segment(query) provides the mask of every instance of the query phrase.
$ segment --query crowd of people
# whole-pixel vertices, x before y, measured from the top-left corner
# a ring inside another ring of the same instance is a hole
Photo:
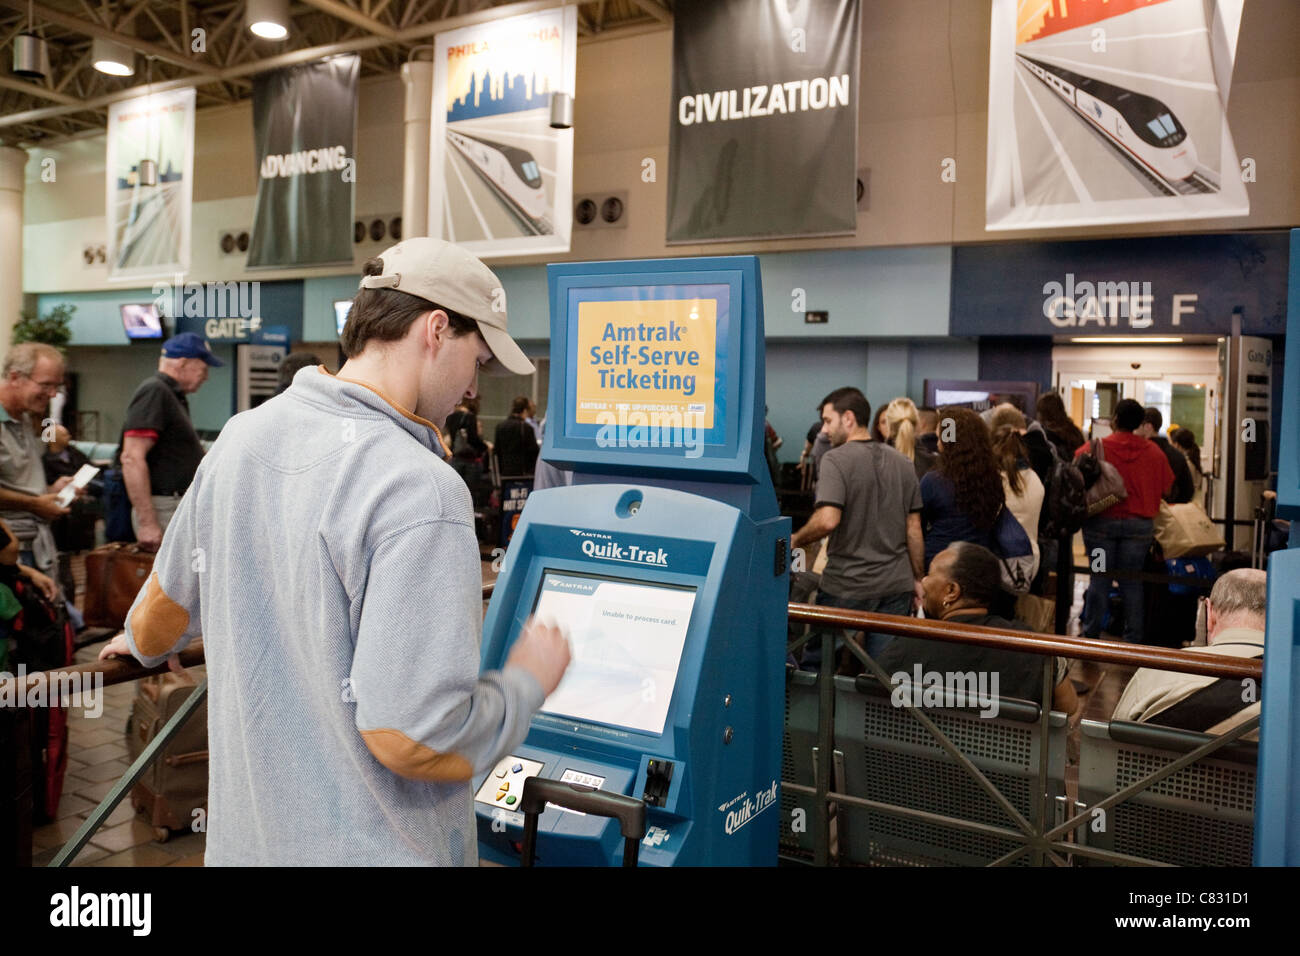
[[[821,549],[813,567],[816,603],[826,606],[1027,630],[1022,612],[1051,601],[1053,570],[1071,567],[1074,535],[1081,530],[1091,572],[1080,621],[1081,635],[1096,639],[1112,624],[1126,643],[1144,643],[1142,568],[1153,543],[1153,522],[1162,501],[1174,504],[1196,500],[1204,485],[1194,434],[1174,428],[1171,440],[1161,436],[1162,412],[1126,398],[1115,405],[1108,434],[1089,441],[1068,415],[1060,396],[1051,391],[1038,398],[1032,419],[1012,403],[998,404],[980,413],[964,407],[919,407],[903,396],[873,412],[861,390],[844,386],[829,393],[819,405],[820,424],[808,433],[799,467],[814,473],[813,515],[792,535],[794,549]],[[1004,695],[1042,700],[1041,658],[966,644],[865,634],[860,646],[888,672],[909,669],[914,662],[940,670],[999,670]],[[1263,571],[1224,574],[1218,603],[1232,621],[1248,606],[1262,629]],[[1054,704],[1070,711],[1078,703],[1061,661],[1056,662]],[[807,641],[798,664],[813,671],[823,666],[821,633]],[[1105,474],[1114,485],[1109,496],[1089,501],[1089,490]],[[1116,582],[1122,607],[1122,626],[1110,619]],[[841,652],[837,667],[857,670],[856,662]],[[1234,633],[1224,647],[1238,647],[1244,639]]]

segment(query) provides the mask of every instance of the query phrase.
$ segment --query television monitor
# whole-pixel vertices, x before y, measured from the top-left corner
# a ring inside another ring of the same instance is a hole
[[[653,735],[663,734],[696,595],[695,587],[656,584],[571,572],[543,571],[533,614],[540,620],[561,626],[569,635],[572,661],[558,687],[543,701],[543,712]]]
[[[925,384],[926,404],[933,407],[954,406],[964,407],[979,413],[1003,403],[1011,403],[1031,419],[1034,415],[1039,390],[1038,383],[1029,381],[955,380],[938,380],[926,379]]]
[[[122,304],[120,308],[122,321],[127,338],[132,340],[143,339],[164,339],[162,319],[156,304],[147,302],[146,304]]]
[[[352,299],[343,299],[341,300],[334,300],[333,304],[336,322],[337,334],[341,336],[345,326],[353,301]]]

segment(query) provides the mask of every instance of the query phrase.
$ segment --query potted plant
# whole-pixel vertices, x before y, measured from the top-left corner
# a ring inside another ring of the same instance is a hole
[[[39,316],[34,310],[24,310],[18,323],[13,327],[11,341],[14,345],[26,342],[41,342],[62,349],[66,348],[72,338],[70,323],[72,315],[76,310],[76,306],[64,303],[55,306],[43,316]]]

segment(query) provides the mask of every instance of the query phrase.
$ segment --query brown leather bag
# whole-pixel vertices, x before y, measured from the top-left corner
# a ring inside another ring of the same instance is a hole
[[[146,583],[153,566],[155,554],[135,544],[109,543],[88,553],[86,557],[86,588],[84,598],[84,617],[87,626],[119,629],[123,627],[126,615],[139,591]]]

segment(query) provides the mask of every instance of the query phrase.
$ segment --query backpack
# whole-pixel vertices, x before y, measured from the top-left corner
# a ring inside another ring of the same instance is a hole
[[[1081,528],[1089,513],[1083,474],[1074,463],[1057,457],[1053,447],[1053,463],[1049,473],[1044,504],[1040,517],[1039,534],[1041,538],[1057,539],[1072,535]]]
[[[992,551],[1000,558],[1002,583],[1004,590],[1020,595],[1028,593],[1037,569],[1038,558],[1034,555],[1031,542],[1023,527],[1010,510],[1004,506],[1000,509],[991,533]]]
[[[49,601],[26,579],[12,578],[10,587],[22,608],[9,623],[7,633],[0,640],[12,637],[16,643],[13,664],[24,664],[28,672],[62,668],[72,664],[74,649],[74,634],[64,608]],[[68,760],[67,704],[57,706],[29,707],[31,732],[32,802],[36,820],[43,823],[56,819]]]

